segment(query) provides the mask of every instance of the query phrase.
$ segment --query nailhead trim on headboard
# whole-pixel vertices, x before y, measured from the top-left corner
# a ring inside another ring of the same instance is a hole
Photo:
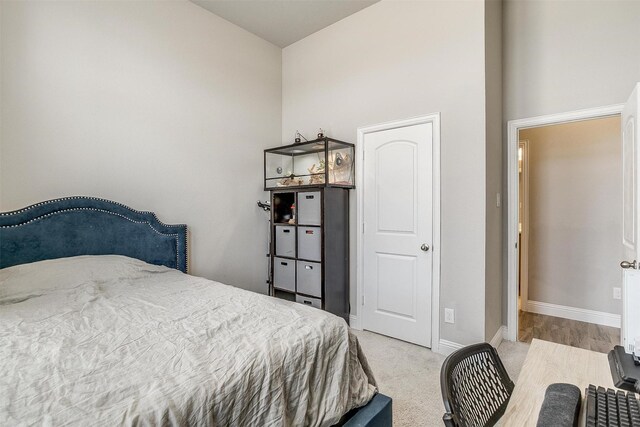
[[[177,233],[162,233],[155,228],[147,221],[137,221],[118,213],[108,211],[101,209],[80,207],[82,208],[73,208],[63,209],[37,217],[22,223],[12,225],[0,226],[0,228],[13,228],[22,226],[39,221],[48,217],[61,214],[62,213],[76,211],[92,211],[99,212],[120,217],[136,224],[145,224],[151,228],[155,233],[161,236],[166,236],[174,239],[176,250],[176,266],[180,265],[179,264],[178,235]],[[27,211],[30,207],[14,212],[15,214]],[[150,213],[152,212],[145,212],[135,211],[142,213]],[[165,225],[161,221],[157,221]],[[152,213],[155,218],[158,218]],[[125,207],[127,206],[121,205],[121,206]],[[2,215],[7,215],[3,213]]]
[[[139,211],[121,203],[101,198],[94,197],[88,196],[69,196],[71,197],[66,197],[49,200],[37,203],[18,210],[6,212],[0,212],[0,216],[4,216],[13,215],[29,211],[37,207],[62,201],[71,200],[75,200],[86,199],[109,203],[114,204],[137,213],[144,214],[149,214],[153,216],[161,225],[170,227],[173,226],[187,226],[184,224],[176,224],[170,225],[162,222],[158,218],[154,212],[148,211]]]
[[[186,231],[187,227],[185,224],[167,224],[159,220],[157,216],[154,212],[146,211],[139,211],[131,208],[121,203],[101,198],[86,196],[71,196],[69,197],[58,198],[37,203],[18,210],[6,212],[0,212],[0,217],[16,216],[40,207],[67,201],[80,200],[90,200],[117,206],[134,214],[145,216],[151,216],[160,226],[170,228],[182,228],[184,231],[184,264],[185,272],[188,268],[189,262],[187,247],[187,235]],[[7,225],[0,225],[0,229],[15,228],[67,212],[78,211],[91,211],[103,213],[120,217],[135,224],[146,224],[156,234],[173,239],[175,245],[176,259],[176,268],[181,265],[180,258],[179,244],[181,239],[178,233],[163,232],[157,229],[148,221],[143,221],[137,220],[117,212],[113,212],[105,209],[78,206],[80,207],[67,207],[35,217],[33,217],[26,221],[15,224]]]

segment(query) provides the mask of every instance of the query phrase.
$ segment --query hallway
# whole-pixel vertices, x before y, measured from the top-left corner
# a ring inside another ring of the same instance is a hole
[[[518,322],[519,328],[518,341],[529,343],[535,338],[575,347],[587,349],[604,353],[608,353],[614,346],[620,344],[620,329],[601,325],[527,312],[520,310]]]

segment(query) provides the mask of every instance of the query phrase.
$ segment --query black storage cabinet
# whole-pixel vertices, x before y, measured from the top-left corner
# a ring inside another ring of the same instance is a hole
[[[348,189],[327,187],[275,190],[271,191],[272,214],[270,259],[272,264],[270,282],[270,292],[273,296],[308,305],[328,311],[349,321],[349,198]],[[295,221],[288,222],[295,214]]]
[[[349,321],[349,190],[355,187],[355,145],[326,137],[313,140],[264,150],[264,188],[271,192],[270,287],[270,295],[311,306],[328,311]]]

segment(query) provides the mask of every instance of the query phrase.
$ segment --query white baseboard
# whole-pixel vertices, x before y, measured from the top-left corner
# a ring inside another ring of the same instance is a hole
[[[446,356],[466,346],[450,341],[441,339],[439,342],[439,347],[437,353],[442,354]],[[502,325],[497,331],[493,338],[491,339],[490,343],[493,347],[498,348],[501,343],[505,338],[507,334],[507,326]]]
[[[500,345],[503,340],[505,335],[506,335],[506,326],[502,325],[498,329],[493,337],[490,341],[490,343],[493,347],[497,349]]]
[[[621,316],[616,314],[596,311],[579,308],[564,306],[543,302],[529,300],[526,302],[525,311],[568,319],[597,324],[607,326],[621,328]]]
[[[463,345],[444,340],[440,340],[440,341],[436,343],[432,343],[431,350],[435,353],[447,355],[458,349],[463,347]],[[363,329],[358,316],[351,314],[349,317],[349,328],[362,331]]]
[[[362,328],[358,317],[354,315],[351,314],[349,317],[349,325],[352,329],[361,330],[362,330]]]
[[[457,343],[441,339],[440,339],[437,353],[447,356],[455,351],[460,349],[464,347],[462,344]]]
[[[502,328],[503,337],[503,341],[510,341],[509,336],[509,330],[507,325],[503,325]]]

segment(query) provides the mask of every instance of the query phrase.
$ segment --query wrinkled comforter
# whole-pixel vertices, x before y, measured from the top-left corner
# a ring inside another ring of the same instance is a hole
[[[269,297],[122,256],[84,256],[32,263],[0,270],[0,425],[7,425],[96,426],[129,425],[303,426],[324,426],[334,424],[347,412],[368,402],[376,391],[375,382],[356,339],[342,319],[314,308]]]

